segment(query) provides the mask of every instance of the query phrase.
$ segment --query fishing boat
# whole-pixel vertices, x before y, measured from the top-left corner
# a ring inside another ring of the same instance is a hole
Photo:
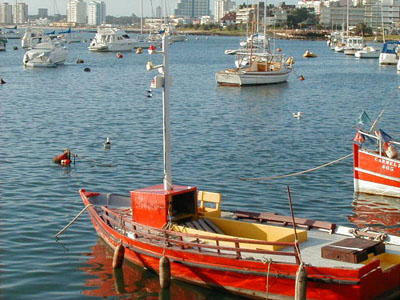
[[[68,49],[60,43],[56,41],[49,39],[43,42],[38,44],[31,49],[26,52],[23,57],[23,63],[25,67],[56,67],[63,64],[66,60],[68,55]]]
[[[356,51],[354,55],[355,55],[356,58],[379,58],[381,52],[380,49],[377,49],[372,46],[367,46],[362,49],[363,50]]]
[[[354,140],[353,148],[354,160],[354,190],[357,192],[395,197],[400,197],[400,159],[396,147],[400,146],[400,142],[394,141],[390,136],[380,129],[369,131],[358,129],[357,134]],[[369,146],[364,144],[370,144]],[[370,141],[373,143],[368,143]]]
[[[382,50],[379,57],[379,64],[382,65],[395,65],[398,63],[400,52],[400,41],[389,41],[385,43],[384,44]]]
[[[296,294],[296,299],[372,299],[400,288],[400,237],[379,234],[367,231],[361,231],[325,222],[313,221],[294,217],[293,208],[289,217],[269,213],[233,212],[224,213],[221,208],[222,199],[219,193],[198,190],[196,186],[175,185],[172,180],[170,150],[171,146],[169,108],[170,77],[168,67],[168,39],[164,35],[162,51],[158,51],[152,46],[148,53],[164,55],[162,65],[155,66],[149,61],[146,66],[147,70],[157,69],[161,74],[154,77],[151,88],[163,88],[163,106],[164,178],[162,184],[133,190],[127,195],[93,192],[83,189],[79,192],[85,206],[81,213],[87,210],[97,233],[114,251],[113,267],[120,268],[124,259],[159,274],[161,288],[167,288],[171,278],[210,288],[222,289],[227,292],[254,299],[292,299]],[[290,192],[288,187],[289,202],[292,209]]]
[[[130,38],[128,34],[123,30],[118,28],[114,28],[109,26],[99,26],[96,34],[94,38],[91,42],[88,48],[90,51],[99,52],[111,52],[132,51],[134,47],[134,40]]]
[[[306,51],[303,55],[303,57],[308,58],[313,58],[318,57],[316,54],[311,52],[312,51],[307,50]]]

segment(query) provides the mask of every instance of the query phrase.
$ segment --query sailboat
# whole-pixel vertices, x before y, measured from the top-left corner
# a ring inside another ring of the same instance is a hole
[[[155,35],[150,34],[146,35],[143,34],[143,0],[141,0],[141,22],[140,27],[141,25],[140,35],[135,38],[134,41],[134,48],[150,48],[151,46],[160,47],[161,45],[161,40]]]
[[[177,185],[173,183],[171,168],[171,147],[169,111],[170,79],[168,64],[168,38],[164,35],[162,39],[162,51],[157,51],[153,46],[148,53],[164,55],[162,65],[155,66],[149,61],[145,67],[149,70],[158,69],[161,74],[154,77],[151,88],[163,88],[163,136],[164,178],[162,184],[134,190],[127,195],[93,192],[83,189],[79,191],[85,207],[80,214],[87,210],[97,234],[114,250],[113,268],[120,268],[126,260],[160,274],[160,288],[168,288],[171,278],[210,288],[222,289],[226,292],[254,299],[293,299],[296,293],[296,299],[373,299],[387,293],[393,293],[398,289],[400,274],[400,237],[353,229],[326,222],[308,220],[294,217],[293,209],[290,217],[280,216],[271,213],[223,212],[221,208],[222,199],[219,193],[198,190],[196,186]],[[253,222],[256,220],[267,222],[271,224]],[[289,204],[291,199],[288,187]],[[292,224],[293,229],[285,225]]]

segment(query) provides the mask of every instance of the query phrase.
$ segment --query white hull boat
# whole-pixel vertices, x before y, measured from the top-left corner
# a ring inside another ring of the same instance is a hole
[[[292,61],[289,57],[288,61],[285,61],[284,55],[270,55],[271,59],[258,57],[254,57],[250,66],[248,67],[236,68],[223,70],[216,73],[215,77],[218,84],[224,86],[261,85],[272,84],[277,83],[286,82],[292,70],[291,63],[292,65]]]
[[[26,52],[23,58],[23,63],[25,67],[56,67],[62,64],[66,61],[68,54],[68,49],[64,46],[57,42],[49,41],[37,44],[34,48]]]
[[[379,64],[384,65],[395,65],[398,63],[400,51],[400,41],[390,41],[385,43],[379,57]]]
[[[42,29],[37,29],[27,28],[26,32],[21,40],[21,47],[25,49],[29,49],[34,47],[38,44],[42,42],[42,40],[48,38],[45,34]]]
[[[124,31],[120,29],[116,28],[106,27],[99,27],[97,33],[94,38],[91,42],[88,48],[90,51],[101,52],[113,52],[128,51],[132,51],[134,47],[134,40],[130,38],[128,34]]]
[[[356,52],[355,53],[355,57],[358,58],[379,58],[380,54],[380,50],[375,48],[371,46],[366,46],[368,47],[364,47],[363,49]]]

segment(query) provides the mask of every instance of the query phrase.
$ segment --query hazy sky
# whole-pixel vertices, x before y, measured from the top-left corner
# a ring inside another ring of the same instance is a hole
[[[107,15],[122,16],[130,16],[134,12],[137,16],[141,16],[141,0],[103,0],[106,4]],[[22,2],[28,4],[29,14],[37,14],[39,8],[48,8],[50,16],[55,13],[66,14],[66,9],[68,0],[20,0],[17,2]],[[158,6],[164,7],[164,3],[167,3],[167,9],[170,15],[176,7],[176,3],[180,0],[143,0],[143,9],[145,17],[150,17],[155,15],[155,8]],[[256,3],[256,0],[236,0],[236,4],[247,3]],[[0,0],[0,2],[7,2],[10,4],[15,4],[16,0]],[[270,0],[266,3],[275,3],[282,2],[283,0]],[[214,0],[210,0],[210,8],[213,13]],[[286,0],[285,3],[297,3],[297,0]],[[91,0],[84,0],[87,4]],[[153,8],[153,15],[152,12],[152,6]]]

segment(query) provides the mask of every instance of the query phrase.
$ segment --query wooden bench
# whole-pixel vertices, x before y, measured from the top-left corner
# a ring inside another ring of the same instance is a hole
[[[261,223],[265,222],[281,224],[285,226],[289,225],[293,225],[292,217],[288,216],[283,216],[270,212],[256,213],[258,212],[235,211],[235,217],[238,219],[242,219],[253,220],[257,221]],[[296,226],[305,227],[308,229],[313,228],[325,229],[333,232],[336,227],[336,224],[327,222],[311,220],[302,218],[297,218],[296,216],[295,220]]]
[[[201,218],[197,220],[193,220],[185,222],[183,225],[189,228],[195,229],[197,230],[206,231],[211,233],[224,234],[224,232],[210,220],[206,218]]]

